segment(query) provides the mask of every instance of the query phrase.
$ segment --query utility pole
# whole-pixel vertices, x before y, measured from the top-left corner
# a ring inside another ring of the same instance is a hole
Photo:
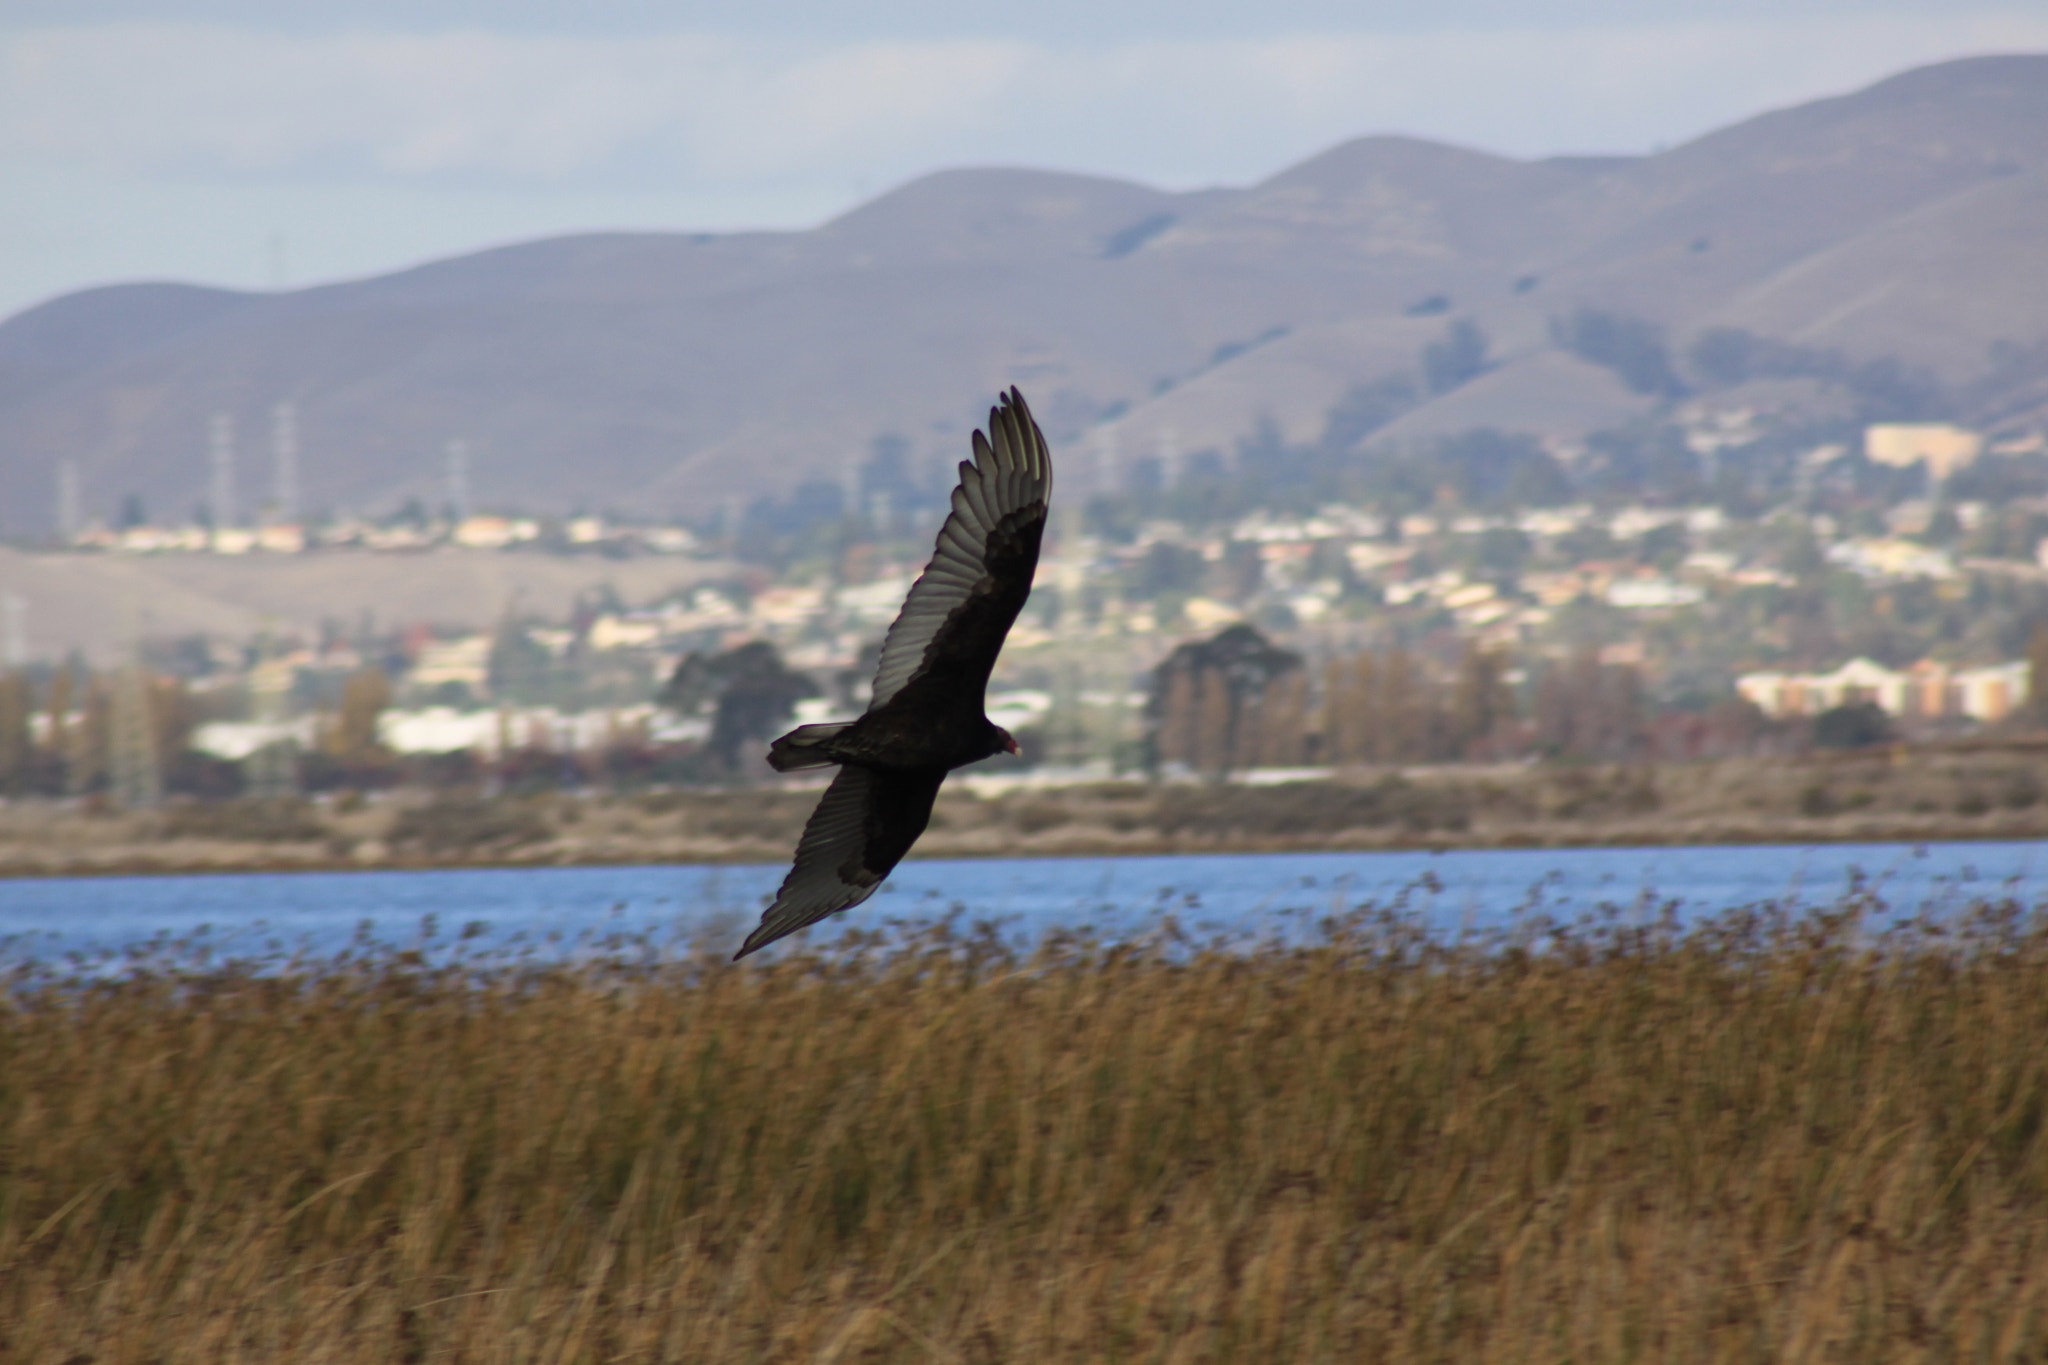
[[[209,510],[215,532],[235,525],[235,477],[234,420],[231,413],[218,412],[212,415],[209,426],[209,463],[210,481]]]
[[[273,498],[276,518],[280,523],[291,524],[298,520],[299,485],[299,434],[295,403],[288,400],[275,404],[272,412]]]

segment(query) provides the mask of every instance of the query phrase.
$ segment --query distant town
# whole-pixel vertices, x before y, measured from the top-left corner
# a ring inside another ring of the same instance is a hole
[[[1566,450],[1488,431],[1454,438],[1407,462],[1328,458],[1251,436],[1233,456],[1194,456],[1176,470],[1137,460],[1061,506],[1029,604],[1005,651],[990,709],[1028,748],[982,779],[996,784],[1136,774],[1319,773],[1354,764],[1561,759],[1628,763],[1945,736],[2034,722],[2048,659],[2048,445],[2038,432],[1983,433],[1946,423],[1874,423],[1805,443],[1754,409],[1693,405],[1666,426]],[[589,513],[555,518],[469,510],[462,448],[449,448],[446,504],[379,517],[290,518],[292,441],[277,439],[277,497],[258,518],[235,519],[226,462],[215,458],[214,517],[162,526],[132,501],[115,523],[72,524],[49,553],[111,556],[409,554],[447,546],[478,553],[682,557],[724,567],[713,579],[649,602],[591,591],[566,618],[540,620],[515,606],[486,630],[440,622],[333,622],[245,639],[139,638],[129,667],[95,674],[81,659],[28,659],[14,604],[0,707],[0,781],[10,792],[91,793],[147,804],[168,791],[215,796],[424,781],[687,784],[764,780],[758,743],[784,724],[857,713],[879,643],[920,565],[945,504],[878,450],[847,485],[823,484],[686,526]]]

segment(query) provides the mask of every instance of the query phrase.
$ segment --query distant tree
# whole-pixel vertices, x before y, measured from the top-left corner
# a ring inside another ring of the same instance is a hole
[[[1567,563],[1574,564],[1615,558],[1622,549],[1606,527],[1597,523],[1588,523],[1576,527],[1555,538],[1553,542],[1555,553]]]
[[[1585,456],[1574,471],[1583,490],[1620,493],[1631,497],[1686,502],[1704,491],[1701,459],[1687,446],[1683,430],[1672,423],[1637,423],[1593,432],[1587,439]]]
[[[684,715],[701,715],[707,708],[712,714],[712,730],[705,749],[724,769],[737,769],[743,745],[768,742],[793,718],[796,702],[819,694],[817,686],[807,675],[788,670],[773,643],[754,640],[714,656],[695,651],[684,657],[657,699],[661,705]]]
[[[1334,763],[1368,762],[1372,756],[1372,726],[1371,701],[1375,688],[1374,655],[1363,651],[1349,659],[1333,657],[1325,665],[1323,684],[1324,708],[1322,732],[1325,758]]]
[[[67,750],[66,734],[69,724],[76,678],[74,668],[68,664],[56,670],[51,680],[46,699],[48,722],[45,733],[45,741],[53,767],[61,765]]]
[[[557,684],[562,681],[554,654],[530,635],[527,625],[508,616],[495,629],[487,661],[488,685],[493,695],[513,702],[534,704],[557,700]],[[579,602],[578,618],[585,631],[598,613]]]
[[[390,681],[381,668],[366,666],[355,671],[345,682],[337,721],[331,733],[331,747],[335,757],[347,761],[361,761],[380,754],[379,718],[391,699]]]
[[[1716,327],[1697,334],[1686,354],[1692,373],[1723,387],[1761,378],[1812,378],[1844,386],[1855,401],[1858,421],[1923,420],[1952,415],[1960,402],[1931,371],[1884,356],[1857,364],[1837,350],[1806,347],[1762,337],[1738,328]],[[1613,363],[1590,354],[1586,357],[1604,364]]]
[[[892,518],[928,500],[925,493],[911,473],[909,463],[911,448],[908,439],[893,433],[883,433],[870,442],[869,457],[860,467],[858,473],[864,513],[879,511]],[[876,526],[877,533],[891,530],[893,526]]]
[[[2028,665],[2028,708],[2036,724],[2048,724],[2048,624],[2036,624],[2031,631],[2026,648],[2026,657]]]
[[[1634,757],[1643,745],[1644,691],[1640,674],[1632,666],[1601,663],[1596,653],[1583,651],[1568,660],[1550,665],[1537,682],[1532,711],[1535,744],[1539,752],[1551,757],[1590,760],[1624,760]]]
[[[1582,307],[1566,317],[1551,319],[1550,330],[1554,342],[1584,359],[1613,371],[1634,392],[1667,397],[1683,392],[1683,386],[1671,366],[1661,329],[1649,321]]]
[[[1087,533],[1117,544],[1129,544],[1137,534],[1141,519],[1139,505],[1130,498],[1098,494],[1085,503],[1082,510],[1082,520]]]
[[[147,524],[148,518],[144,502],[139,494],[131,492],[123,497],[117,519],[117,526],[121,529],[129,529]]]
[[[1189,547],[1161,540],[1151,545],[1133,567],[1130,591],[1134,597],[1153,600],[1163,594],[1192,592],[1200,585],[1209,567],[1199,552]]]
[[[106,679],[93,676],[79,664],[75,671],[80,682],[78,703],[79,717],[68,728],[65,735],[65,785],[67,793],[75,795],[98,790],[106,777],[111,721],[111,692]]]
[[[1955,402],[1932,370],[1906,364],[1892,357],[1881,357],[1857,366],[1847,374],[1847,384],[1856,401],[1856,418],[1862,422],[1933,420],[1953,415]]]
[[[1551,505],[1570,499],[1570,484],[1561,465],[1535,438],[1521,433],[1506,433],[1483,427],[1440,439],[1421,457],[1421,468],[1433,474],[1438,486],[1448,485],[1465,504],[1478,507],[1505,508]]]
[[[1505,651],[1484,649],[1469,644],[1460,663],[1451,694],[1446,738],[1454,757],[1471,757],[1475,747],[1495,735],[1502,726],[1515,718],[1514,697],[1505,680],[1510,658]]]
[[[1683,561],[1690,547],[1690,537],[1683,522],[1669,522],[1644,532],[1637,542],[1636,557],[1639,562],[1668,572],[1677,568]]]
[[[1415,385],[1403,375],[1390,375],[1374,381],[1352,384],[1326,414],[1324,431],[1319,442],[1321,449],[1330,455],[1351,452],[1365,438],[1415,405]]]
[[[846,488],[836,479],[816,478],[803,481],[785,497],[761,496],[749,504],[735,534],[734,553],[750,562],[773,563],[804,551],[816,549],[820,531],[842,521],[849,512]]]
[[[35,768],[30,725],[33,707],[33,694],[27,675],[18,669],[0,676],[0,792],[19,793],[28,789]]]
[[[1892,724],[1886,713],[1877,703],[1869,701],[1851,701],[1821,712],[1814,720],[1813,739],[1816,746],[1831,749],[1850,749],[1868,747],[1889,742],[1893,736]]]
[[[1516,716],[1515,698],[1506,682],[1508,659],[1504,652],[1469,646],[1450,679],[1433,678],[1406,650],[1367,651],[1328,663],[1324,672],[1321,757],[1339,764],[1453,761],[1474,756],[1490,741],[1497,741]]]
[[[1444,338],[1425,347],[1422,353],[1421,364],[1426,386],[1431,394],[1444,394],[1461,386],[1488,370],[1488,339],[1473,320],[1460,318],[1451,324]]]
[[[1253,430],[1237,442],[1237,457],[1240,468],[1250,472],[1270,469],[1285,460],[1288,453],[1286,440],[1277,422],[1270,412],[1262,411],[1255,420]]]
[[[1730,327],[1715,327],[1704,330],[1696,336],[1687,351],[1687,359],[1695,374],[1713,384],[1726,387],[1737,385],[1766,373],[1776,352],[1775,345],[1743,329]]]
[[[1517,528],[1505,526],[1488,527],[1479,536],[1475,550],[1476,564],[1483,572],[1509,576],[1517,574],[1532,552],[1533,546],[1529,536]]]
[[[1963,530],[1960,517],[1953,505],[1945,500],[1933,511],[1927,525],[1918,538],[1928,544],[1945,546],[1953,544],[1960,536]]]
[[[1309,758],[1308,723],[1309,701],[1308,678],[1304,670],[1296,668],[1270,682],[1261,697],[1248,733],[1241,737],[1238,750],[1239,760],[1245,766],[1284,767],[1301,765]]]
[[[149,710],[157,743],[159,771],[168,771],[172,764],[190,748],[192,736],[199,722],[199,715],[186,680],[178,676],[152,676],[148,682]]]
[[[1152,690],[1146,709],[1152,748],[1158,761],[1177,761],[1216,775],[1257,760],[1258,711],[1275,680],[1301,670],[1301,656],[1275,646],[1252,625],[1234,625],[1208,639],[1182,644],[1154,670]]]

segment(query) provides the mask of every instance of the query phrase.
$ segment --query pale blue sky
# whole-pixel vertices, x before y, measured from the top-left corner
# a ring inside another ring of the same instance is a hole
[[[1648,151],[1762,110],[1854,88],[1913,65],[1983,52],[2048,50],[2048,3],[1813,0],[1565,0],[1541,5],[1478,0],[1246,5],[1205,0],[1040,0],[1028,7],[897,0],[857,7],[791,0],[673,6],[644,0],[557,6],[530,0],[8,0],[0,39],[0,316],[65,290],[118,280],[165,277],[256,289],[365,274],[506,241],[584,229],[809,226],[923,171],[966,164],[1021,164],[1119,175],[1171,188],[1248,183],[1352,135],[1400,131],[1513,155]]]

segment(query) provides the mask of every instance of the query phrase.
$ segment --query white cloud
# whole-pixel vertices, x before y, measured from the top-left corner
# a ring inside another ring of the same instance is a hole
[[[708,188],[819,178],[883,180],[943,163],[1001,160],[1093,169],[1179,184],[1250,178],[1358,132],[1397,129],[1526,156],[1561,150],[1640,150],[1770,106],[1839,91],[1909,65],[1967,52],[2048,46],[2048,16],[1992,12],[1946,18],[1845,16],[1773,21],[1136,42],[1063,49],[1012,39],[855,42],[804,48],[693,34],[640,38],[533,38],[486,32],[293,36],[191,24],[29,29],[0,37],[0,155],[152,175],[465,177],[620,185],[651,174]]]

